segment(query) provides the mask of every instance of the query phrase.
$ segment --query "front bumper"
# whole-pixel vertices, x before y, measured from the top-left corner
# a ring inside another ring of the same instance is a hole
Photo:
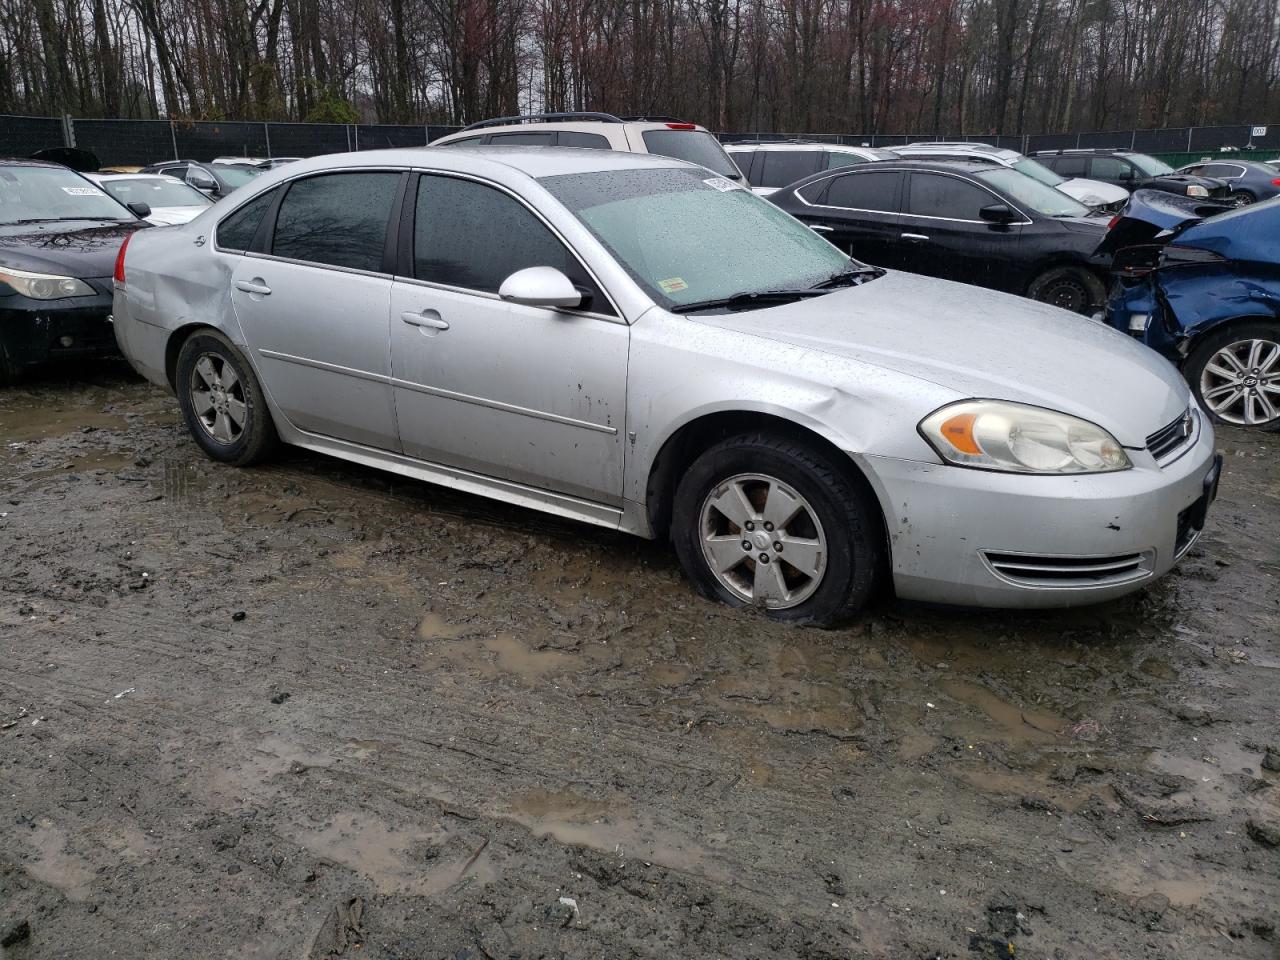
[[[1063,607],[1100,602],[1140,589],[1169,571],[1197,537],[1216,489],[1214,434],[1206,416],[1201,416],[1198,437],[1175,459],[1161,468],[1146,451],[1130,451],[1136,466],[1124,472],[1078,476],[1025,476],[875,456],[860,458],[884,507],[892,554],[892,573],[897,594],[905,599],[963,605],[1016,608]]]
[[[22,367],[62,358],[108,355],[118,353],[110,319],[112,308],[111,279],[107,278],[87,281],[96,291],[94,296],[78,297],[47,301],[34,300],[18,295],[0,297],[0,334],[13,362]]]

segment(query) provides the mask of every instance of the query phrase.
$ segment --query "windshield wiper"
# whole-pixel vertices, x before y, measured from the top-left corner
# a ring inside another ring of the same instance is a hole
[[[740,292],[727,297],[695,301],[671,307],[671,313],[686,313],[718,308],[727,308],[733,310],[749,309],[792,302],[810,297],[822,295],[828,291],[816,288],[786,289]]]
[[[827,279],[814,285],[813,290],[826,290],[836,287],[857,285],[883,276],[886,271],[881,268],[861,264],[843,269],[832,275]]]
[[[48,217],[26,218],[4,222],[0,225],[16,225],[40,223],[72,221],[97,221],[126,223],[131,221],[117,217],[97,216],[76,216],[74,217]]]

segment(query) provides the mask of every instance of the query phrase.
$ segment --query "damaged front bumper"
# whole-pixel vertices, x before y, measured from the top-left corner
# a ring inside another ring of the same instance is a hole
[[[96,291],[93,296],[65,298],[58,300],[33,300],[17,294],[0,298],[0,337],[12,363],[20,368],[56,359],[116,354],[118,350],[111,325],[112,289],[110,278],[95,278],[85,281]]]

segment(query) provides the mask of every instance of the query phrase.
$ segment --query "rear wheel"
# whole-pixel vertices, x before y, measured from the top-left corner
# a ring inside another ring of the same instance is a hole
[[[884,558],[880,519],[876,502],[826,455],[806,445],[764,433],[728,438],[705,451],[687,470],[676,491],[670,535],[679,558],[691,581],[704,596],[735,606],[757,606],[772,619],[830,625],[850,616],[867,603],[878,582]]]
[[[1237,207],[1249,205],[1256,202],[1256,198],[1252,194],[1247,191],[1241,190],[1235,190],[1230,193],[1228,197],[1228,201]]]
[[[1273,321],[1257,321],[1240,324],[1204,339],[1189,356],[1184,367],[1185,376],[1203,406],[1217,422],[1269,430],[1280,430],[1280,323]]]
[[[211,458],[238,466],[245,466],[260,461],[272,452],[279,441],[260,386],[249,364],[237,348],[221,333],[208,329],[196,332],[183,345],[178,357],[175,379],[180,406],[192,436]]]
[[[1027,296],[1031,299],[1047,303],[1077,313],[1090,314],[1105,301],[1105,289],[1103,283],[1090,271],[1080,267],[1064,266],[1049,269],[1034,279],[1027,289]]]

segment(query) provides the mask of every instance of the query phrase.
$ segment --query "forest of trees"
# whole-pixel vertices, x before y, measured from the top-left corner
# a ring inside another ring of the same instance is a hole
[[[0,113],[52,115],[407,123],[457,123],[533,110],[583,109],[679,115],[715,129],[881,133],[1028,133],[1276,121],[1280,99],[1280,0],[0,0]]]

